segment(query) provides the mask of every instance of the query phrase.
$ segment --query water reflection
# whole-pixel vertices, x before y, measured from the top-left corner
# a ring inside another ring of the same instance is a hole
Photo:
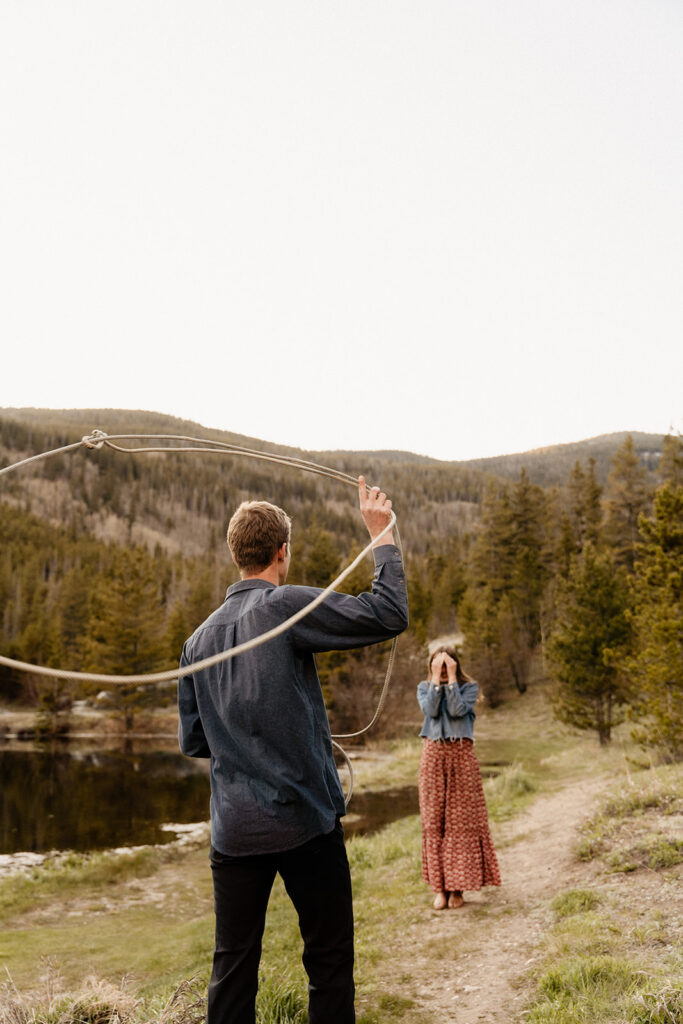
[[[347,815],[343,820],[345,836],[370,834],[398,819],[418,813],[418,789],[416,785],[376,792],[355,792],[350,803]]]
[[[410,785],[377,792],[354,792],[349,807],[347,815],[344,819],[344,831],[346,836],[370,834],[397,820],[407,816],[419,813],[418,785]],[[497,762],[480,766],[482,778],[495,777],[500,773],[500,769],[507,762]]]
[[[114,751],[71,750],[49,748],[42,750],[0,750],[0,776],[2,780],[0,799],[0,852],[36,851],[42,852],[54,849],[94,850],[116,846],[166,842],[174,836],[159,829],[164,822],[187,822],[204,820],[208,817],[209,787],[206,764],[161,751],[128,754]]]
[[[91,744],[61,744],[27,749],[26,743],[0,748],[0,853],[45,852],[55,849],[93,850],[121,846],[168,842],[176,836],[160,828],[165,822],[186,823],[208,820],[209,810],[208,761],[183,757],[171,739],[167,749],[150,751],[148,746],[134,746],[132,752],[99,748]],[[417,784],[374,792],[355,792],[344,825],[346,835],[369,834],[400,818],[419,813]],[[499,769],[495,762],[481,765],[482,775],[496,775]]]

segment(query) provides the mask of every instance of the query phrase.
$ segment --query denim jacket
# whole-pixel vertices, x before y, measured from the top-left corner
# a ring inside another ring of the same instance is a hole
[[[436,686],[429,682],[424,681],[419,683],[417,690],[418,703],[425,716],[420,736],[432,740],[468,738],[473,740],[473,728],[475,716],[474,707],[480,689],[476,682],[467,682],[460,686],[456,683]]]

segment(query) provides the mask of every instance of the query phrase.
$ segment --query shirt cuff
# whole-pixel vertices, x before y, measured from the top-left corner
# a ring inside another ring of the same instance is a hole
[[[375,565],[383,564],[392,561],[402,563],[402,559],[400,551],[397,546],[389,544],[384,544],[372,549]]]

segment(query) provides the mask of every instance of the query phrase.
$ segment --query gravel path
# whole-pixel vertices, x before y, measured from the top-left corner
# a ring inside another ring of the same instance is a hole
[[[572,784],[549,796],[540,798],[526,811],[496,829],[495,838],[503,882],[502,887],[465,894],[466,903],[461,910],[436,912],[426,908],[424,920],[404,932],[404,941],[391,960],[400,975],[409,972],[413,979],[412,998],[420,1008],[432,1012],[436,1021],[464,1024],[512,1024],[525,997],[521,976],[534,959],[534,949],[544,929],[547,903],[556,891],[585,886],[595,871],[592,865],[577,862],[573,853],[580,824],[589,817],[599,795],[611,781],[608,775]],[[425,891],[425,903],[429,906],[430,894]]]

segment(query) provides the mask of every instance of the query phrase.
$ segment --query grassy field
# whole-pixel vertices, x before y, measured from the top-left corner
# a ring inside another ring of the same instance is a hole
[[[499,822],[508,820],[538,797],[598,771],[614,777],[612,797],[588,824],[575,851],[577,861],[600,869],[599,884],[557,893],[547,908],[547,929],[536,965],[523,981],[531,992],[524,1019],[533,1022],[614,1024],[621,1021],[680,1022],[680,992],[671,980],[680,969],[674,926],[641,907],[622,905],[609,882],[615,878],[653,877],[666,888],[681,859],[680,826],[681,802],[680,774],[675,768],[643,770],[634,764],[641,756],[622,731],[608,750],[600,749],[593,737],[573,734],[552,721],[540,689],[479,716],[477,752],[482,763],[499,762],[500,774],[484,783],[495,841]],[[93,1024],[159,1022],[163,1024],[192,1024],[203,1016],[213,937],[212,893],[206,846],[184,848],[164,847],[121,853],[70,856],[0,883],[0,968],[5,976],[0,999],[0,1018],[8,1024]],[[416,815],[391,824],[376,835],[349,839],[348,850],[354,884],[359,1024],[444,1024],[419,1008],[409,962],[397,964],[395,951],[403,933],[423,920],[431,898],[420,876],[420,822]],[[258,1019],[264,1024],[305,1022],[306,989],[296,917],[278,879],[271,898],[265,935]],[[372,749],[354,764],[358,791],[395,787],[416,782],[421,742],[415,738]]]
[[[540,965],[535,977],[536,988],[525,1019],[531,1024],[589,1022],[596,1024],[679,1024],[683,1019],[683,951],[681,947],[681,873],[679,867],[683,859],[683,780],[680,768],[668,766],[634,774],[619,782],[605,800],[599,812],[586,824],[575,854],[583,862],[599,861],[596,882],[588,889],[569,889],[557,894],[551,905],[553,919],[546,934]]]

